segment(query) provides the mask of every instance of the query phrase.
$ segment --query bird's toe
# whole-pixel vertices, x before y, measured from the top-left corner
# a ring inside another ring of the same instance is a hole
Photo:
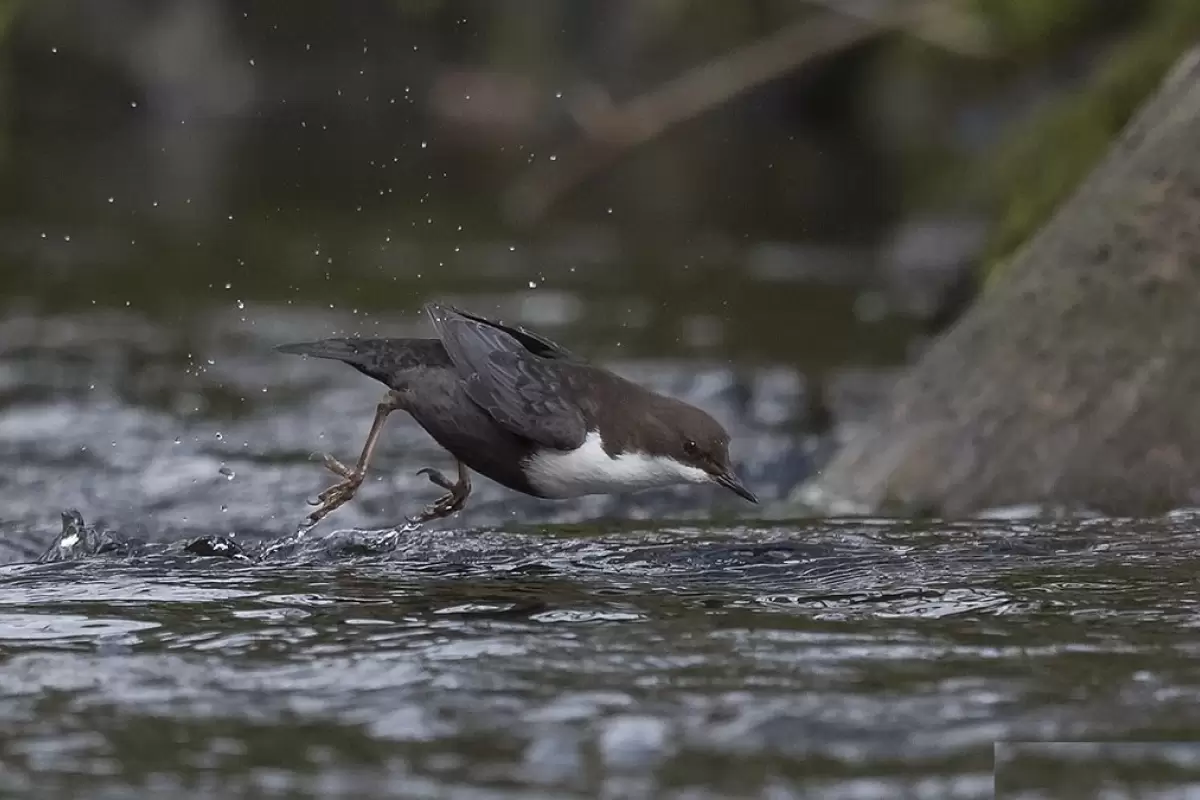
[[[341,462],[328,453],[321,454],[321,459],[324,465],[328,470],[341,477],[349,479],[355,474],[354,470]]]
[[[441,472],[434,468],[426,467],[417,471],[416,475],[425,475],[434,484],[449,491],[453,490],[455,485]]]

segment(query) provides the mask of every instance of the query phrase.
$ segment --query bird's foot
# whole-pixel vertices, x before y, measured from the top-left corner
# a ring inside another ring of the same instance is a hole
[[[418,475],[426,475],[432,483],[447,490],[446,494],[427,506],[420,513],[407,518],[410,524],[420,524],[436,519],[447,517],[462,509],[471,490],[471,484],[467,481],[461,480],[456,483],[452,482],[439,471],[432,468],[424,468],[418,471]]]
[[[317,505],[317,509],[308,515],[308,521],[314,525],[330,513],[353,498],[364,479],[364,473],[349,467],[327,454],[323,454],[322,459],[325,467],[335,474],[341,476],[342,480],[326,489],[318,495],[316,502],[309,501],[311,505]]]

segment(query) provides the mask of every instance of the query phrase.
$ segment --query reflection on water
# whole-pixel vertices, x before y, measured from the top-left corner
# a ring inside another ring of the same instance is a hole
[[[177,542],[150,545],[137,556],[6,567],[0,575],[0,752],[7,753],[0,789],[150,788],[200,797],[281,793],[291,796],[638,797],[991,797],[993,774],[1021,798],[1094,797],[1103,786],[1145,785],[1151,798],[1200,784],[1200,746],[1142,744],[1112,759],[1105,745],[1035,746],[1030,742],[1184,740],[1200,723],[1195,633],[1200,594],[1192,590],[1197,516],[1181,514],[1158,521],[1086,520],[915,524],[873,520],[750,525],[507,527],[410,531],[383,554],[349,556],[322,543],[377,537],[373,532],[311,532],[297,563],[179,557]]]

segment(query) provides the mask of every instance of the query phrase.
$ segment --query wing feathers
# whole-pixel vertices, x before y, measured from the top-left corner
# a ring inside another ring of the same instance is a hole
[[[554,364],[555,360],[576,360],[566,351],[538,336],[534,339],[560,358],[542,358],[529,351],[527,342],[519,341],[517,337],[527,332],[499,327],[484,319],[466,315],[444,306],[429,304],[425,308],[456,369],[465,380],[469,397],[498,423],[514,433],[547,447],[566,450],[578,447],[587,435],[586,423],[580,410],[562,391],[561,381]]]

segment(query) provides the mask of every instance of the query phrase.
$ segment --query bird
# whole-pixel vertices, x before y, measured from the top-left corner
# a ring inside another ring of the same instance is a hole
[[[418,524],[453,515],[464,507],[472,491],[471,472],[482,475],[509,489],[538,498],[563,499],[596,494],[619,494],[678,484],[716,484],[755,504],[758,500],[737,475],[729,455],[730,435],[709,413],[686,402],[653,391],[590,362],[533,331],[431,301],[422,307],[434,330],[435,338],[332,338],[276,346],[281,353],[341,361],[387,387],[355,464],[350,466],[328,454],[320,454],[326,468],[340,479],[318,495],[307,521],[314,525],[357,495],[390,413],[404,410],[454,459],[456,480],[429,466],[417,471],[446,492],[407,521]]]

